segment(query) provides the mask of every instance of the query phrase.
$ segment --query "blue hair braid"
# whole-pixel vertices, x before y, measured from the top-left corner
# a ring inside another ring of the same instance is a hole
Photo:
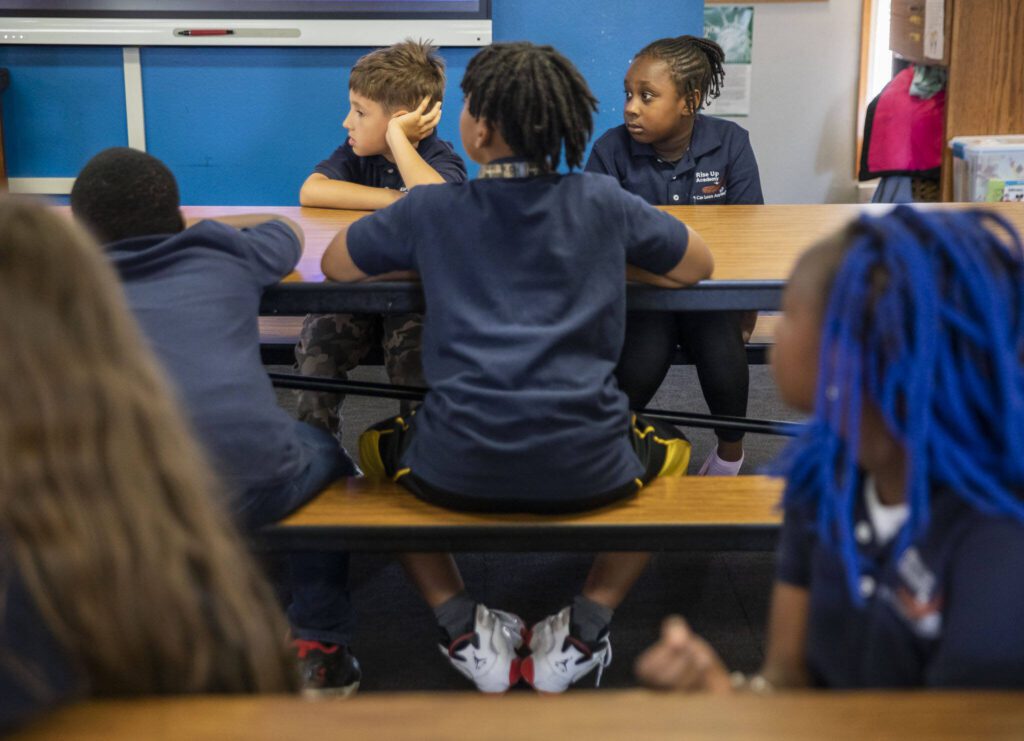
[[[803,433],[784,452],[773,468],[788,477],[784,505],[816,507],[818,532],[823,544],[838,552],[844,563],[849,594],[860,605],[859,581],[865,565],[854,538],[854,507],[862,484],[858,464],[862,404],[866,398],[877,407],[889,431],[904,448],[908,460],[906,488],[909,517],[896,542],[897,554],[919,538],[929,526],[931,496],[935,490],[946,490],[980,512],[1024,521],[1024,341],[1024,247],[1010,223],[988,211],[918,211],[902,205],[882,217],[862,216],[849,231],[843,259],[833,278],[822,324],[819,376],[813,416]]]

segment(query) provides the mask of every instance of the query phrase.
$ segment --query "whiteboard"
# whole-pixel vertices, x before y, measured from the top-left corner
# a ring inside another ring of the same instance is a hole
[[[429,39],[441,46],[481,46],[491,43],[491,0],[0,0],[0,44],[114,45],[121,46],[383,46],[406,38]]]

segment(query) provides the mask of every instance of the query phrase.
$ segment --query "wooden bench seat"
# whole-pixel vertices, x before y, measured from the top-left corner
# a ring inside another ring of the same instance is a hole
[[[631,499],[593,511],[564,515],[486,514],[457,512],[426,504],[395,483],[375,484],[359,478],[342,480],[281,523],[261,531],[256,544],[271,550],[353,550],[357,551],[438,550],[464,551],[721,550],[769,550],[774,547],[780,518],[781,480],[760,476],[731,477],[684,477],[659,479]]]

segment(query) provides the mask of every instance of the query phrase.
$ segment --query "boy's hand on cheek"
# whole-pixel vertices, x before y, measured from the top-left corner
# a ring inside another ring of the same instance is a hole
[[[428,96],[422,100],[420,104],[415,110],[395,115],[388,123],[388,134],[391,135],[400,131],[410,142],[415,143],[429,136],[439,123],[441,115],[441,103],[437,102],[428,112],[430,101]]]

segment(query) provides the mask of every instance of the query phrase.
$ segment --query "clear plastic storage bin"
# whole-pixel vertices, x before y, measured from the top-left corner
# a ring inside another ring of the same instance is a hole
[[[953,200],[958,201],[984,202],[989,201],[1024,201],[1024,135],[991,135],[971,137],[954,137],[949,143],[953,157]]]

